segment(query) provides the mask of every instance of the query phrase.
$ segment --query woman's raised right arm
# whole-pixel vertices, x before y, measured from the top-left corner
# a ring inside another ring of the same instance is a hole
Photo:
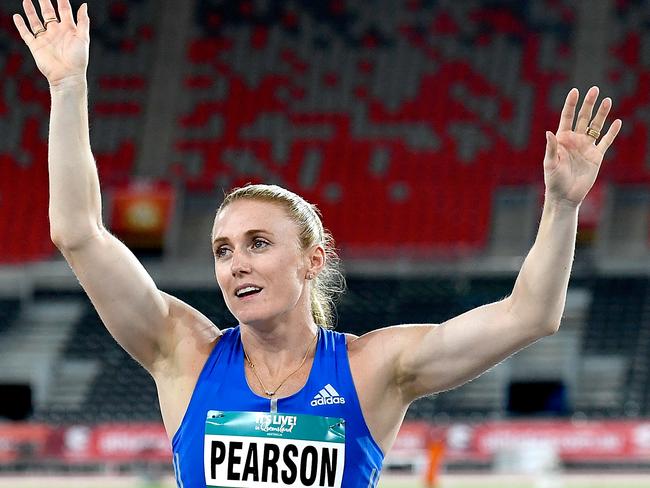
[[[49,22],[45,32],[34,36],[43,26],[30,0],[24,0],[23,4],[31,32],[20,15],[13,15],[16,27],[29,48],[39,68],[49,81],[52,100],[49,139],[49,182],[50,188],[49,213],[52,239],[67,260],[111,334],[130,354],[152,373],[175,354],[180,338],[176,336],[191,322],[196,321],[206,333],[210,322],[194,309],[159,290],[144,268],[127,248],[104,228],[102,220],[100,186],[89,138],[86,72],[89,48],[89,20],[86,3],[78,10],[76,23],[68,0],[58,0],[61,21]],[[44,21],[58,17],[50,0],[39,0]]]

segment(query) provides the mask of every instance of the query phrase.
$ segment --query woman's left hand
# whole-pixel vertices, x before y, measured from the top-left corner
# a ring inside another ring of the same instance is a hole
[[[603,128],[612,104],[611,98],[605,98],[601,103],[596,114],[592,120],[592,113],[599,91],[597,87],[591,87],[587,93],[577,118],[574,129],[572,128],[579,95],[578,89],[573,88],[568,94],[562,112],[557,133],[546,132],[547,143],[544,161],[544,175],[546,187],[546,198],[576,206],[580,204],[594,184],[605,153],[616,137],[622,125],[621,119],[616,119],[598,142],[598,138],[588,134],[588,129],[593,129],[599,134]]]

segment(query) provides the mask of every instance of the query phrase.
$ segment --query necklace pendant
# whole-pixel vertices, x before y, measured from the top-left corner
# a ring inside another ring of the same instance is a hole
[[[266,395],[270,397],[274,396],[276,392],[265,391]]]

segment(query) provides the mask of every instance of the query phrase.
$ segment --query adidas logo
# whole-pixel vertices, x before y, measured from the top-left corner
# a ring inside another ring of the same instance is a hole
[[[336,404],[345,404],[345,398],[339,395],[339,393],[329,384],[321,389],[319,393],[315,395],[313,400],[311,402],[311,406],[329,405]]]

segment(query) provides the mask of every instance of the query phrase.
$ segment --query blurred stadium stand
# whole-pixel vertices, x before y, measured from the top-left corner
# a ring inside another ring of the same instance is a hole
[[[535,344],[462,388],[417,401],[408,412],[409,419],[452,418],[488,419],[508,417],[508,390],[512,383],[559,382],[568,398],[566,413],[586,415],[592,418],[632,417],[650,414],[647,396],[649,379],[647,373],[649,346],[645,330],[650,327],[650,281],[646,278],[598,278],[577,280],[569,293],[564,323],[559,333]],[[0,383],[17,380],[33,384],[35,403],[33,419],[56,423],[160,420],[154,383],[145,371],[122,350],[107,332],[89,301],[82,293],[72,292],[40,289],[20,315],[14,311],[10,324],[0,337],[3,350],[14,350],[15,355],[0,355]],[[511,289],[513,278],[430,278],[349,278],[349,290],[337,307],[339,329],[359,335],[378,326],[399,323],[441,322],[478,305],[503,298]],[[217,289],[194,287],[190,289],[165,289],[200,310],[220,327],[230,327],[236,323],[223,304]],[[533,413],[544,416],[560,414],[541,402]],[[7,365],[14,356],[23,360],[25,366]],[[17,310],[17,301],[10,305]]]
[[[164,256],[145,263],[161,288],[198,308],[221,327],[233,325],[212,276],[208,240],[213,214],[225,190],[254,180],[282,184],[318,204],[346,259],[349,288],[338,307],[339,330],[359,334],[381,325],[440,321],[507,295],[534,235],[542,201],[544,130],[554,130],[565,93],[576,83],[583,93],[593,83],[614,100],[615,114],[625,125],[581,213],[577,259],[561,332],[534,345],[464,387],[414,402],[408,419],[488,419],[512,416],[512,383],[559,384],[559,389],[537,406],[539,415],[572,414],[582,419],[650,416],[650,151],[648,147],[650,40],[638,22],[650,14],[647,2],[613,1],[605,24],[586,30],[590,20],[567,0],[462,2],[419,0],[363,2],[357,1],[199,0],[195,2],[119,1],[91,3],[91,63],[89,67],[91,139],[105,195],[106,218],[111,214],[110,188],[146,177],[170,182],[179,193]],[[54,423],[160,420],[153,380],[111,338],[50,241],[47,216],[47,136],[49,101],[47,85],[14,32],[11,16],[18,4],[0,3],[0,61],[4,69],[0,105],[0,269],[0,384],[29,383],[33,393],[33,420]],[[604,42],[607,55],[579,71],[575,38]],[[173,9],[184,20],[184,49],[175,51],[164,41]],[[176,81],[161,84],[160,76],[167,71]]]
[[[4,70],[0,124],[3,136],[0,141],[0,235],[12,237],[0,239],[0,263],[18,263],[56,257],[55,249],[49,239],[49,226],[47,216],[47,141],[50,99],[47,82],[38,70],[29,53],[17,34],[11,15],[20,9],[20,5],[12,2],[3,2],[0,6],[0,35],[1,57]],[[155,1],[105,1],[92,5],[91,59],[92,67],[87,74],[91,88],[90,103],[91,137],[101,179],[110,188],[110,184],[130,178],[134,168],[135,154],[143,118],[142,99],[146,97],[152,45],[154,39]]]
[[[157,33],[167,17],[150,0],[105,2],[93,8],[91,67],[89,71],[92,142],[106,196],[113,184],[135,175],[169,179],[178,182],[184,191],[177,208],[181,216],[169,254],[194,257],[203,250],[195,236],[204,231],[224,189],[251,181],[273,181],[290,187],[319,205],[344,251],[351,256],[464,256],[492,250],[502,254],[501,242],[513,242],[520,254],[530,245],[531,231],[503,239],[491,234],[504,229],[499,197],[505,190],[512,198],[541,197],[543,132],[555,126],[564,95],[576,77],[571,44],[579,24],[570,2],[395,2],[282,2],[212,1],[184,2],[180,9],[192,9],[185,50],[169,51]],[[48,107],[47,86],[15,35],[10,16],[5,16],[3,57],[7,71],[3,122],[7,127],[0,148],[4,203],[0,208],[2,234],[16,237],[4,241],[0,261],[11,262],[54,256],[47,230],[45,161]],[[624,117],[626,125],[598,183],[583,211],[583,231],[602,225],[605,232],[594,233],[606,249],[615,249],[616,223],[629,227],[627,215],[636,210],[638,236],[625,241],[645,253],[648,247],[648,171],[645,81],[645,51],[632,22],[644,7],[636,2],[619,2],[610,20],[613,25],[609,49],[626,55],[608,57],[602,69],[601,89],[616,100],[616,115]],[[523,205],[511,216],[519,222],[535,222],[539,205]],[[150,74],[161,65],[178,76],[178,85],[162,84]],[[151,140],[167,152],[150,160],[139,143]],[[630,200],[626,185],[636,185],[641,194]],[[162,126],[159,120],[169,120],[173,127]],[[490,238],[501,245],[489,247]]]

